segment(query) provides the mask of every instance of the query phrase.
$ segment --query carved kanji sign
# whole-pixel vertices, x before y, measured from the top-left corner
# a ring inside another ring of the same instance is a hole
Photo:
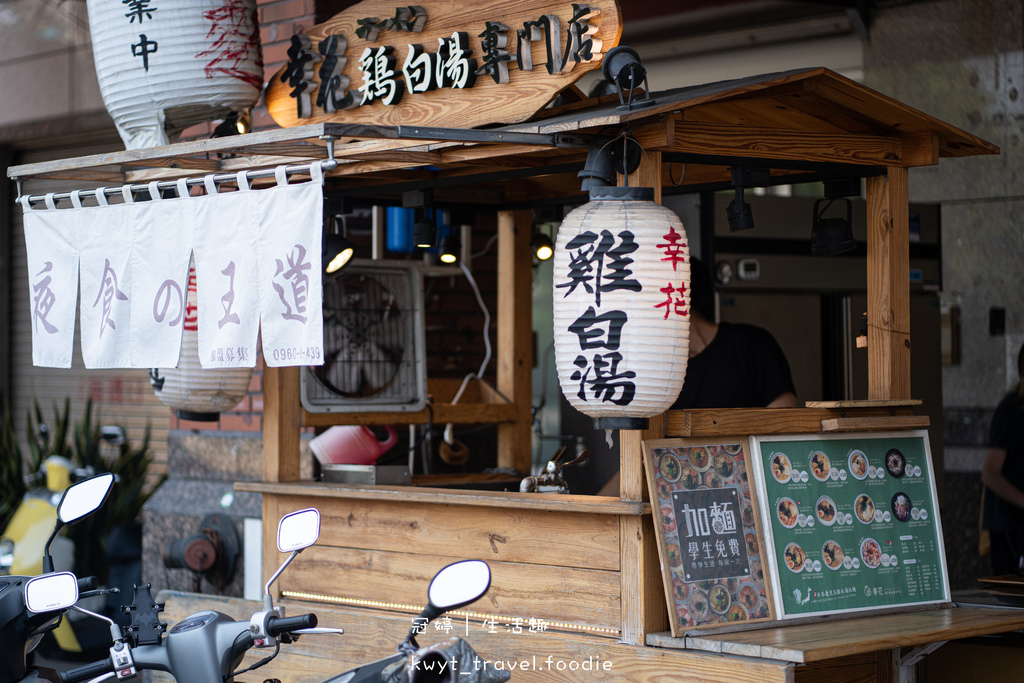
[[[562,89],[601,64],[604,53],[617,44],[621,31],[621,15],[615,0],[576,2],[569,0],[484,0],[469,7],[444,0],[425,0],[416,5],[397,5],[393,0],[367,0],[293,37],[288,63],[270,79],[266,97],[269,112],[278,124],[285,127],[323,122],[471,127],[487,123],[512,123],[525,120],[548,103]]]

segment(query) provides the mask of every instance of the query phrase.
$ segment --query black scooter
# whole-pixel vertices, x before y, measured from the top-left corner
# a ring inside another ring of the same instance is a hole
[[[62,683],[131,679],[141,670],[165,670],[181,683],[232,683],[238,675],[265,665],[278,654],[281,643],[290,643],[305,634],[342,633],[342,629],[318,628],[315,613],[285,618],[282,607],[274,607],[269,588],[296,555],[318,539],[320,512],[312,508],[285,515],[278,527],[278,549],[291,554],[265,585],[263,609],[242,623],[220,612],[206,611],[193,614],[163,633],[166,626],[159,622],[160,605],[154,603],[147,586],[137,590],[131,607],[132,625],[119,635],[113,622],[97,614],[111,625],[115,641],[107,659],[60,674]],[[371,681],[393,683],[501,683],[509,678],[508,672],[497,671],[478,658],[468,643],[457,638],[426,648],[419,648],[414,637],[431,620],[480,598],[490,586],[490,570],[485,562],[473,560],[450,564],[435,576],[428,591],[429,605],[423,610],[396,654],[328,679],[327,683],[366,683]],[[274,649],[268,657],[245,669],[237,670],[246,652],[251,648]]]

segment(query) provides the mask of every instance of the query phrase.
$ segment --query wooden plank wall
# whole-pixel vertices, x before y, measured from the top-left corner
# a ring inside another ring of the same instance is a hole
[[[794,664],[664,648],[639,647],[618,643],[610,639],[574,633],[511,631],[486,627],[471,619],[467,632],[462,617],[452,616],[452,624],[462,629],[449,633],[429,627],[419,640],[422,646],[456,635],[466,638],[483,659],[513,663],[512,680],[518,683],[562,683],[566,681],[659,683],[794,683]],[[279,656],[266,666],[247,675],[250,680],[276,678],[293,683],[318,683],[353,667],[391,654],[410,626],[411,615],[290,600],[284,603],[289,616],[312,611],[318,615],[320,625],[345,628],[345,635],[306,635],[292,645],[283,645]],[[261,608],[259,604],[238,599],[164,591],[157,598],[167,602],[163,620],[173,625],[195,611],[213,609],[242,620]],[[242,666],[251,665],[267,654],[263,651],[250,651]],[[174,679],[159,672],[152,678],[163,683]],[[590,670],[580,668],[589,661]],[[467,609],[478,609],[479,603]]]
[[[617,638],[620,626],[619,516],[610,515],[455,505],[321,498],[315,502],[323,515],[319,543],[299,556],[278,583],[280,590],[323,595],[350,600],[366,600],[416,605],[423,602],[430,577],[444,566],[459,559],[485,559],[492,568],[492,588],[476,609],[504,618],[538,619],[588,628]],[[273,500],[275,517],[310,505],[308,497],[264,495],[264,501]],[[272,552],[265,562],[265,572],[272,572],[284,557]]]

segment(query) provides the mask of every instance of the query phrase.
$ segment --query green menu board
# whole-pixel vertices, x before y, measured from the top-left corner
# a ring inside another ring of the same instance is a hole
[[[776,571],[770,572],[776,611],[782,618],[826,612],[830,613],[949,601],[949,592],[944,550],[927,431],[858,434],[766,436],[750,438],[768,558]]]

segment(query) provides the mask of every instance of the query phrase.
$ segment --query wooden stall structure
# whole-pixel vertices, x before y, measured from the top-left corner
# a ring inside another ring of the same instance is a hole
[[[317,610],[322,624],[343,625],[344,639],[323,644],[307,637],[265,672],[291,680],[318,680],[391,649],[422,602],[430,576],[454,558],[483,558],[491,564],[494,578],[488,596],[451,621],[488,660],[535,660],[514,672],[514,680],[574,680],[571,673],[540,661],[611,662],[574,675],[591,680],[764,681],[890,679],[901,663],[899,648],[1024,627],[1019,614],[952,609],[859,620],[870,638],[851,628],[824,645],[812,630],[784,627],[738,634],[675,639],[667,637],[668,619],[642,459],[645,439],[917,428],[928,420],[914,415],[910,382],[908,170],[950,158],[999,153],[996,146],[821,67],[653,94],[652,105],[624,110],[615,95],[587,101],[574,87],[562,92],[571,103],[544,110],[529,123],[485,130],[325,123],[10,169],[12,177],[72,178],[121,183],[326,159],[330,150],[339,163],[328,175],[328,187],[372,201],[393,202],[407,188],[473,188],[459,193],[481,211],[497,212],[498,247],[497,376],[493,387],[481,381],[458,405],[444,383],[431,383],[434,423],[497,423],[499,466],[530,469],[530,306],[532,201],[582,198],[576,176],[589,149],[627,134],[641,143],[647,159],[628,183],[661,187],[681,184],[696,190],[728,187],[733,166],[770,169],[771,184],[839,178],[866,178],[868,212],[867,250],[869,394],[864,401],[810,405],[802,409],[678,411],[651,420],[649,430],[621,432],[621,498],[333,484],[299,480],[300,429],[338,424],[427,423],[428,412],[312,414],[300,407],[298,368],[267,368],[264,375],[263,482],[236,484],[236,489],[263,493],[265,574],[280,563],[273,538],[280,514],[315,504],[325,518],[319,544],[301,555],[277,584],[292,612]],[[182,596],[173,601],[179,617],[208,600]],[[447,635],[441,631],[424,634],[425,642]]]

